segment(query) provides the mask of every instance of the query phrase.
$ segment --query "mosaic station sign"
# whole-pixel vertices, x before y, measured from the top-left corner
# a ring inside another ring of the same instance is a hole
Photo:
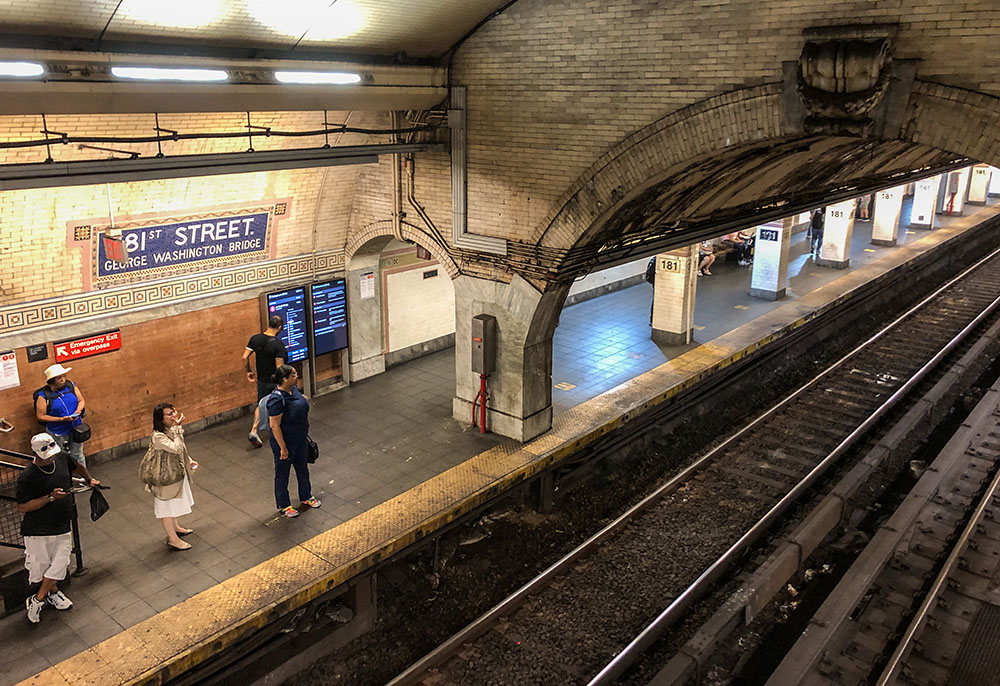
[[[120,234],[128,255],[124,263],[113,260],[107,253],[105,241],[98,242],[97,279],[122,274],[128,274],[246,254],[263,252],[266,248],[269,213],[260,212],[225,217],[123,229]]]
[[[290,216],[290,198],[186,213],[175,212],[123,218],[110,226],[107,219],[78,220],[68,223],[68,247],[84,249],[83,290],[101,289],[133,283],[137,283],[273,260],[276,256],[275,235],[277,223]]]

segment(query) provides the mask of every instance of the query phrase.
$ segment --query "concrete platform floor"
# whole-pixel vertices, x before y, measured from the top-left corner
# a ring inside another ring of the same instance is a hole
[[[98,524],[91,523],[81,502],[83,548],[89,573],[73,580],[65,590],[76,605],[65,613],[47,607],[38,626],[28,625],[22,610],[0,621],[0,683],[13,683],[30,676],[374,506],[502,441],[493,435],[481,435],[450,417],[454,384],[454,355],[448,350],[415,360],[312,402],[312,433],[323,453],[311,472],[314,493],[324,505],[293,520],[276,517],[272,492],[272,457],[268,448],[247,451],[248,419],[212,427],[188,437],[190,452],[202,465],[194,482],[195,511],[182,522],[195,529],[191,551],[179,552],[167,549],[159,522],[152,516],[152,503],[135,476],[140,454],[93,467],[94,474],[113,489],[105,492],[113,508]],[[554,345],[553,403],[558,414],[662,363],[701,342],[712,339],[846,273],[813,266],[803,233],[793,236],[791,288],[786,300],[773,303],[748,296],[750,270],[718,261],[711,277],[699,279],[695,345],[660,348],[649,339],[650,286],[643,284],[567,308],[556,331]],[[856,223],[851,265],[866,264],[893,248],[869,247],[870,223]],[[922,235],[900,231],[902,241]]]

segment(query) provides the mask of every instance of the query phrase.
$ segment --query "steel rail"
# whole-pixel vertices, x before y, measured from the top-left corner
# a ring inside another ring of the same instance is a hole
[[[970,519],[932,586],[903,635],[875,686],[887,686],[895,677],[917,634],[923,627],[931,608],[945,583],[954,569],[983,516],[985,510],[1000,488],[1000,470],[998,470],[989,488]]]
[[[961,272],[854,349],[843,356],[826,369],[687,467],[634,505],[612,522],[586,540],[478,618],[451,636],[426,655],[388,682],[386,686],[409,686],[416,683],[423,673],[445,662],[458,647],[479,637],[500,617],[508,616],[528,598],[597,545],[608,539],[662,498],[674,492],[695,474],[711,465],[719,453],[733,445],[759,425],[782,410],[854,356],[885,335],[902,322],[973,271],[1000,254],[998,249]],[[995,307],[1000,301],[999,297],[990,307]]]
[[[1000,297],[997,297],[912,376],[861,424],[855,429],[825,458],[777,503],[746,533],[710,566],[592,679],[586,686],[607,686],[623,674],[664,632],[687,612],[696,600],[703,596],[737,558],[765,534],[768,529],[855,443],[948,355],[986,318],[1000,306]],[[998,254],[999,249],[963,272],[891,324],[891,328],[973,270]],[[887,331],[888,327],[869,340],[879,337]],[[822,375],[833,370],[829,367]]]

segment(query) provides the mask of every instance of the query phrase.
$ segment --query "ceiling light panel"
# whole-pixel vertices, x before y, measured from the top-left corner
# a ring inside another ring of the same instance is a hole
[[[0,76],[5,77],[35,77],[40,76],[44,73],[44,69],[41,64],[31,62],[17,61],[0,61]]]
[[[360,83],[362,79],[359,74],[347,72],[322,72],[300,71],[274,71],[275,79],[281,83],[293,84],[347,85]]]
[[[111,67],[111,74],[118,78],[163,81],[216,82],[228,80],[228,75],[226,71],[214,69],[177,68],[143,67]]]

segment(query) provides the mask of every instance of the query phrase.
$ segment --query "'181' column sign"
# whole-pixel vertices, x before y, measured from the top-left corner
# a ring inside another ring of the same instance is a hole
[[[98,256],[97,275],[99,279],[148,271],[157,272],[163,268],[263,251],[267,248],[268,211],[217,218],[198,219],[185,222],[122,229],[121,233],[128,257],[123,264],[107,254],[105,241],[98,241]]]

